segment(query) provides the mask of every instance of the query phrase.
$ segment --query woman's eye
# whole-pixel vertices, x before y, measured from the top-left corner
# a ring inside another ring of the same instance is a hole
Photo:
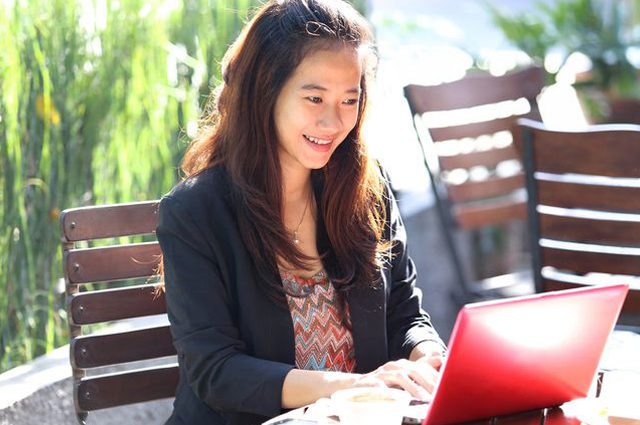
[[[344,104],[349,105],[354,105],[358,103],[358,99],[354,99],[356,98],[352,99],[348,99],[343,102]]]
[[[322,99],[319,97],[315,96],[311,96],[306,98],[313,103],[321,103]]]

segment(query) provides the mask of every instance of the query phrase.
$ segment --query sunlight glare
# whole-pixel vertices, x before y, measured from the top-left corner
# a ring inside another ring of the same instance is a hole
[[[563,342],[572,337],[572,333],[576,328],[576,322],[580,320],[580,316],[571,312],[571,308],[563,309],[550,309],[546,315],[532,314],[529,320],[514,320],[514,309],[520,308],[515,306],[511,308],[497,309],[491,313],[486,322],[498,340],[507,341],[516,346],[528,349],[546,350],[561,346]],[[555,330],[550,334],[549,329]]]

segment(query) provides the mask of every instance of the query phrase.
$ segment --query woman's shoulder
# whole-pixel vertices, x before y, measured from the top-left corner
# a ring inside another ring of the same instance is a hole
[[[208,204],[226,203],[231,191],[231,185],[226,171],[223,166],[218,165],[205,169],[194,175],[187,178],[179,183],[167,194],[163,197],[163,201],[170,200],[190,209],[201,207]]]

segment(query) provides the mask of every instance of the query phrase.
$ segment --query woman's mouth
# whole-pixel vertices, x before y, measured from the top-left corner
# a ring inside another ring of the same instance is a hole
[[[307,135],[302,135],[306,138],[305,139],[317,145],[327,145],[331,143],[333,141],[330,139],[325,139],[311,136]]]
[[[310,148],[319,153],[326,153],[331,151],[332,149],[334,138],[328,139],[330,138],[323,138],[302,134],[305,140]]]

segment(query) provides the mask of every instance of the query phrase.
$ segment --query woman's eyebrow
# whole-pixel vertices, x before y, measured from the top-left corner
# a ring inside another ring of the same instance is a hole
[[[328,89],[324,87],[317,84],[311,83],[307,84],[305,84],[300,88],[303,90],[310,90],[323,91],[327,91]]]
[[[306,90],[313,91],[311,90],[320,91],[325,91],[329,90],[325,87],[314,83],[308,83],[310,84],[305,84],[301,86],[301,90]],[[359,94],[360,92],[360,88],[361,87],[357,86],[349,89],[344,92],[349,93]]]

